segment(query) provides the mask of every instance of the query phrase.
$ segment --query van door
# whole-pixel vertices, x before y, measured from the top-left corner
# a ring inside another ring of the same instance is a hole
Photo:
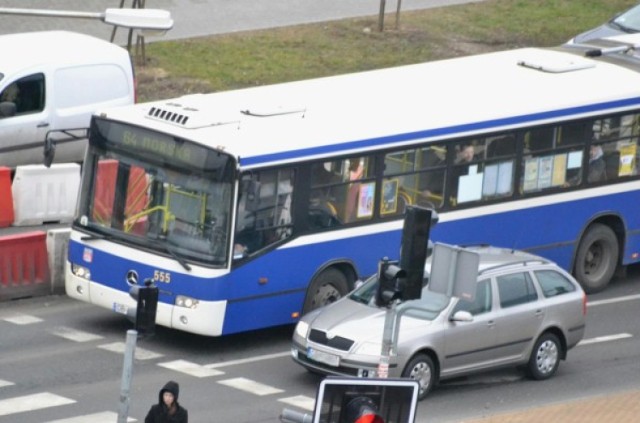
[[[15,104],[15,114],[8,116],[0,115],[0,165],[13,168],[23,164],[32,164],[34,155],[41,157],[45,138],[50,125],[49,118],[49,112],[46,107],[46,92],[45,75],[41,73],[35,73],[21,78],[5,86],[0,93],[0,102],[7,102]]]

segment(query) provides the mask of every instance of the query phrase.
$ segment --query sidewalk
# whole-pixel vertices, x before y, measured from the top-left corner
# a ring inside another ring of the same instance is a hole
[[[500,414],[472,420],[466,420],[460,423],[537,423],[541,421],[569,423],[597,423],[608,422],[623,423],[640,422],[640,390],[634,390],[609,395],[593,397],[564,403],[560,403],[541,407],[537,407],[522,411]]]

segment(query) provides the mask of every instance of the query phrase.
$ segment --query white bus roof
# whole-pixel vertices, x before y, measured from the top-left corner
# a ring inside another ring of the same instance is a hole
[[[606,60],[585,58],[572,46],[564,50],[554,49],[526,48],[359,73],[216,93],[191,95],[175,99],[137,105],[108,111],[109,118],[147,127],[222,149],[239,158],[242,167],[252,167],[260,164],[287,162],[333,153],[350,154],[390,145],[400,145],[418,139],[449,137],[516,127],[526,123],[551,121],[625,110],[640,105],[640,73],[628,66],[615,65]]]
[[[0,74],[10,75],[16,72],[21,72],[33,68],[41,68],[45,65],[73,65],[87,63],[113,63],[113,56],[122,61],[123,53],[127,53],[126,49],[119,46],[91,36],[67,31],[39,31],[4,35],[0,35]]]

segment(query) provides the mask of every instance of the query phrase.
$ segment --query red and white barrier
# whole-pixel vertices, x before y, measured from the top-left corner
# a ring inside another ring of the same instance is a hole
[[[43,165],[37,165],[17,166],[12,185],[14,217],[13,226],[30,226],[53,222],[68,223],[72,221],[75,209],[80,181],[80,165],[73,163],[66,163],[62,164],[55,164],[48,168]]]
[[[4,300],[39,295],[46,295],[51,291],[47,249],[46,244],[46,232],[40,231],[34,231],[25,233],[0,237],[0,300]]]

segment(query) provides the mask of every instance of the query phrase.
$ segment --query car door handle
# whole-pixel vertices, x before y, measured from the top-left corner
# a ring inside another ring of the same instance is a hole
[[[37,128],[41,128],[48,127],[49,125],[49,123],[47,122],[41,122],[37,124]]]
[[[543,310],[536,310],[535,314],[537,318],[538,317],[543,316],[544,314]]]
[[[487,322],[487,326],[490,327],[494,327],[495,325],[495,321],[491,320]]]

